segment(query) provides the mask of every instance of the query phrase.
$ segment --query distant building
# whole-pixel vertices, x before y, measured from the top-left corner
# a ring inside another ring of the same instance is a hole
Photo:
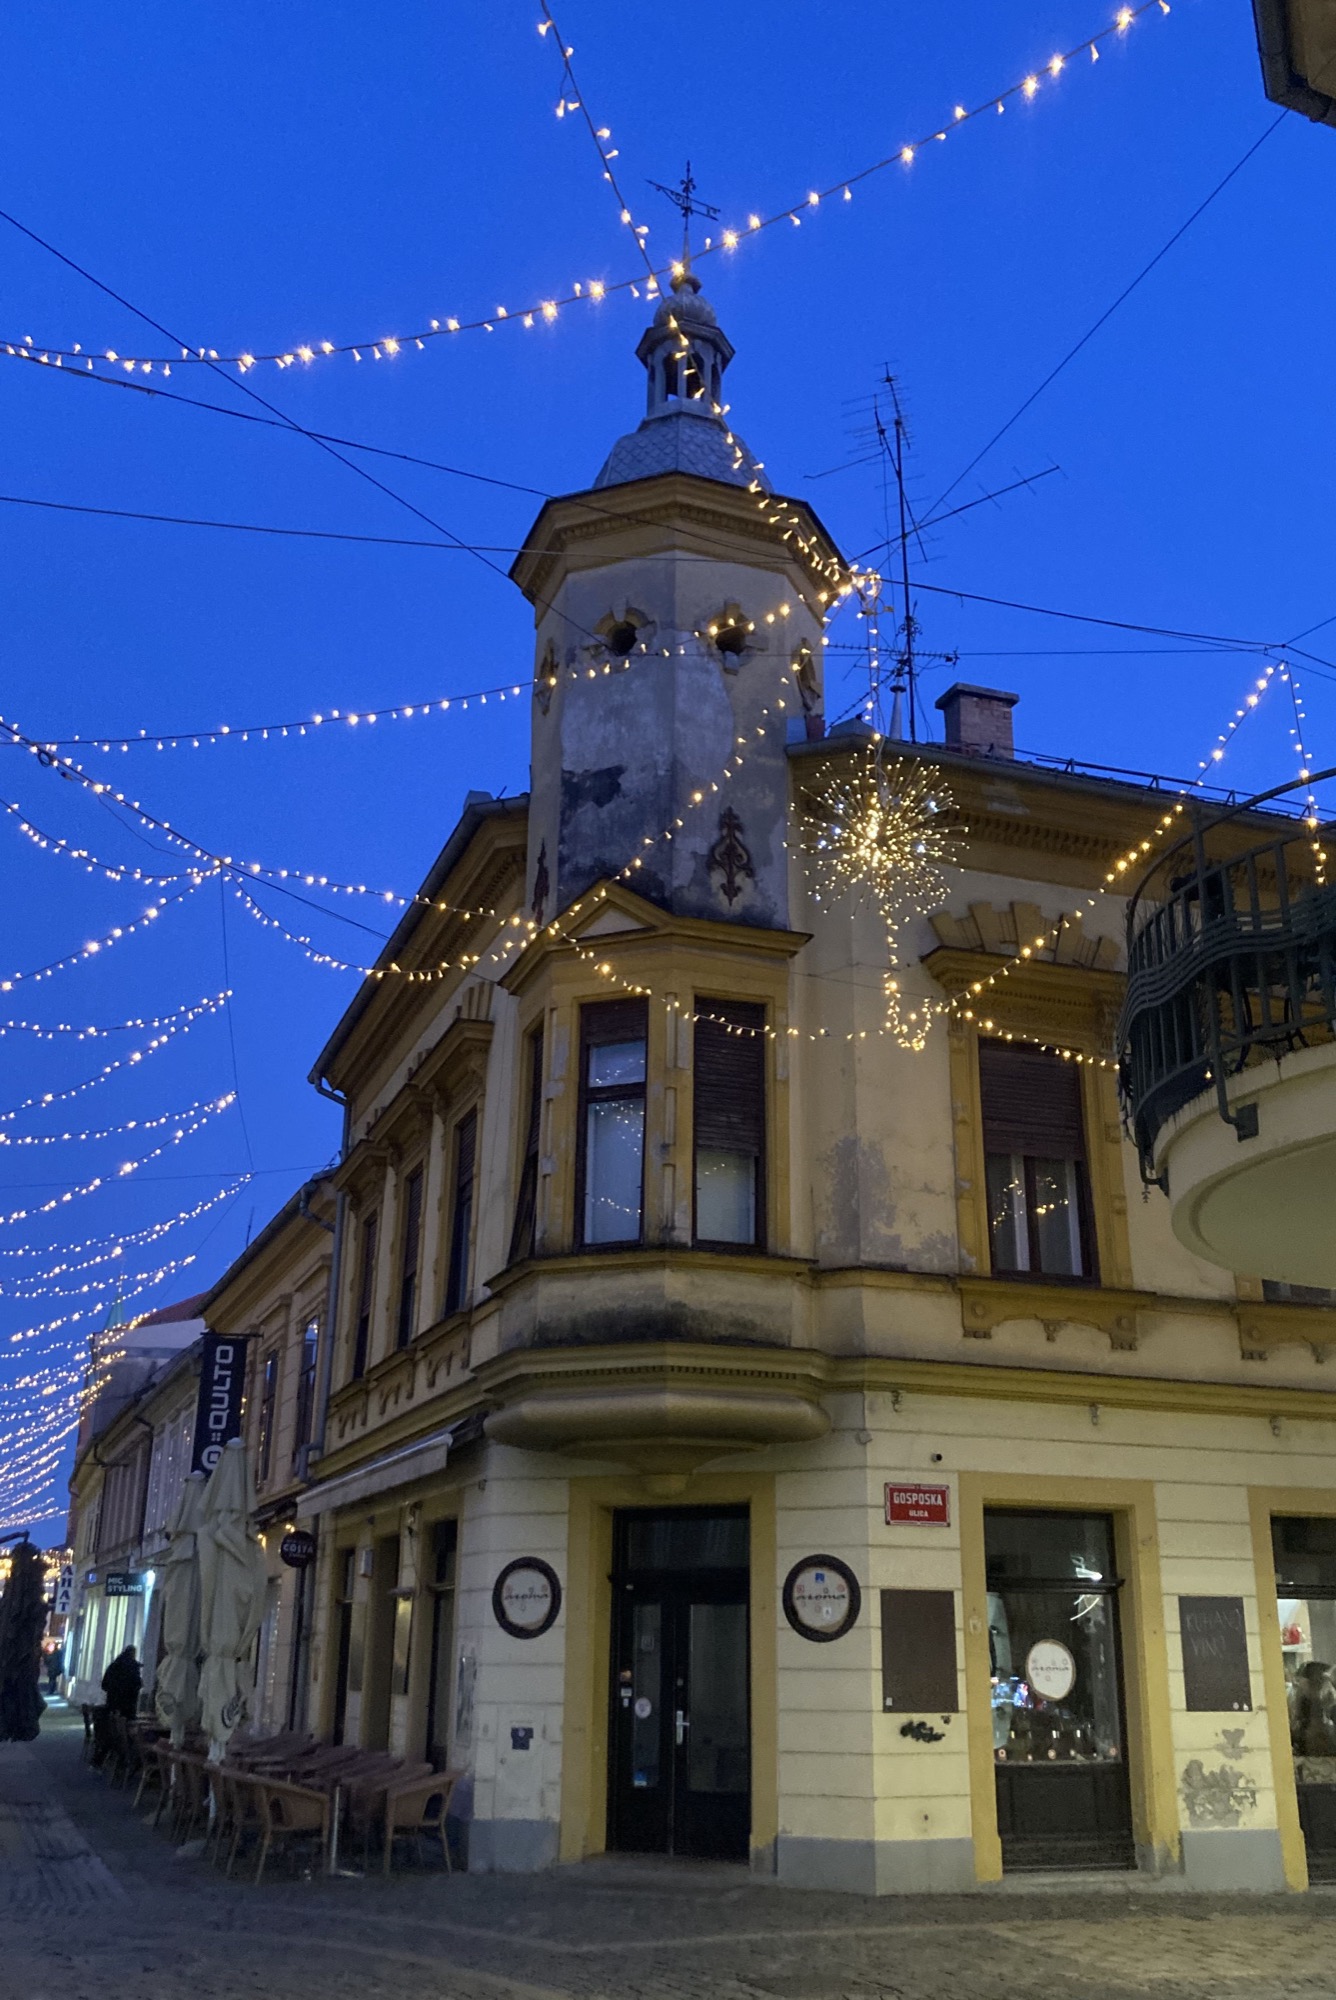
[[[66,1633],[66,1685],[72,1701],[99,1702],[101,1676],[110,1660],[126,1645],[135,1645],[143,1663],[146,1688],[151,1689],[157,1654],[156,1560],[162,1552],[189,1465],[195,1417],[203,1293],[126,1322],[115,1319],[90,1341],[90,1380],[95,1386],[83,1412],[73,1473],[67,1539],[74,1552],[74,1594]]]

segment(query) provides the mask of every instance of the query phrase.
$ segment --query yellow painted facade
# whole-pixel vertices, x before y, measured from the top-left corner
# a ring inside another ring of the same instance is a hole
[[[261,1499],[317,1534],[304,1713],[323,1732],[456,1766],[470,1867],[514,1870],[687,1835],[690,1800],[650,1839],[647,1796],[670,1780],[633,1728],[644,1661],[680,1614],[746,1648],[726,1727],[746,1741],[714,1756],[718,1798],[743,1799],[739,1858],[790,1883],[880,1891],[954,1889],[994,1881],[1026,1848],[1000,1821],[1028,1782],[999,1753],[1000,1668],[989,1523],[1021,1514],[1107,1522],[1114,1576],[1073,1570],[1104,1589],[1102,1672],[1116,1673],[1118,1750],[1081,1751],[1102,1798],[1125,1769],[1126,1838],[1109,1836],[1104,1862],[1221,1889],[1306,1884],[1270,1540],[1272,1515],[1336,1518],[1330,1304],[1286,1302],[1187,1253],[1124,1136],[1111,1057],[1122,982],[1122,905],[1104,878],[1163,818],[1163,791],[939,746],[892,747],[936,769],[956,831],[942,889],[903,931],[898,973],[905,1002],[937,1010],[922,1049],[886,1032],[887,935],[870,901],[821,897],[805,860],[824,789],[869,755],[864,732],[822,732],[818,625],[835,553],[816,517],[730,475],[666,466],[546,507],[515,571],[535,606],[534,792],[508,801],[476,796],[312,1073],[345,1106],[345,1144],[311,1219],[297,1212],[242,1260],[213,1297],[213,1321],[280,1355],[287,1386],[300,1329],[321,1316],[319,1383],[300,1459],[278,1417],[284,1478]],[[1075,1070],[1091,1226],[1083,1276],[999,1270],[979,1045],[1009,1038]],[[764,1010],[762,1179],[754,1240],[725,1246],[694,1233],[699,1025],[740,1004]],[[584,1243],[590,1008],[644,1007],[641,1222],[635,1241]],[[1183,1597],[1240,1606],[1251,1706],[1190,1707],[1180,1629]],[[937,1707],[891,1708],[882,1604],[938,1606],[949,1593],[955,1665],[939,1656]],[[861,1591],[860,1615],[838,1636],[807,1637],[783,1607],[796,1572],[843,1564]],[[687,1586],[636,1558],[638,1526],[735,1547],[745,1515],[745,1551]],[[506,1570],[526,1561],[556,1581],[557,1615],[532,1637],[506,1626]],[[680,1672],[672,1786],[700,1765],[682,1687],[705,1673],[705,1638]],[[887,1486],[946,1487],[948,1519],[887,1523]],[[291,1582],[277,1600],[275,1673],[292,1675]],[[600,800],[612,802],[621,846],[599,845]],[[1030,1850],[1064,1866],[1057,1825]],[[715,643],[724,613],[739,620],[735,653]]]

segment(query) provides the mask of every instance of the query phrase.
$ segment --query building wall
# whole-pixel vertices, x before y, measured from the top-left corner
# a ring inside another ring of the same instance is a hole
[[[833,1426],[823,1442],[720,1461],[679,1495],[689,1505],[749,1499],[753,1524],[753,1866],[800,1886],[917,1891],[969,1887],[999,1875],[981,1524],[986,1505],[1107,1511],[1119,1526],[1127,1744],[1139,1865],[1206,1889],[1301,1886],[1306,1877],[1296,1815],[1268,1542],[1256,1532],[1257,1508],[1310,1512],[1316,1490],[1336,1513],[1327,1422],[1267,1413],[1239,1395],[1225,1408],[1185,1390],[1157,1404],[1128,1386],[1105,1382],[1095,1403],[1051,1375],[1027,1385],[1011,1372],[989,1394],[894,1388],[882,1368],[874,1385],[826,1398]],[[404,1551],[429,1548],[428,1524],[445,1512],[459,1519],[460,1548],[450,1760],[470,1778],[458,1796],[473,1868],[528,1868],[601,1850],[605,1836],[609,1524],[614,1506],[664,1504],[641,1479],[549,1455],[487,1446],[445,1476],[336,1516],[328,1540],[368,1547],[398,1531]],[[880,1592],[887,1589],[951,1590],[956,1604],[958,1710],[920,1718],[882,1711]],[[1187,1711],[1178,1624],[1180,1595],[1240,1597],[1244,1602],[1253,1706],[1246,1714]],[[860,1622],[835,1643],[815,1646],[790,1630],[778,1603],[789,1568],[815,1553],[849,1562],[864,1590]],[[507,1637],[491,1612],[492,1585],[508,1560],[527,1554],[549,1561],[563,1583],[563,1611],[549,1633],[527,1642]],[[420,1754],[427,1597],[419,1564],[405,1559],[399,1581],[414,1590],[411,1692],[395,1699],[390,1748]],[[907,1479],[947,1484],[951,1492],[950,1526],[886,1525],[884,1485]],[[350,1696],[346,1740],[365,1740],[359,1700]],[[328,1603],[322,1607],[322,1674],[329,1677]],[[903,1731],[919,1719],[940,1739],[923,1743]]]

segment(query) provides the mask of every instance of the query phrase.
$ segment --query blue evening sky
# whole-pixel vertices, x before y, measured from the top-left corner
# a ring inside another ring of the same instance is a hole
[[[726,224],[795,204],[1038,69],[1043,86],[829,203],[701,267],[737,357],[728,381],[734,420],[778,487],[812,500],[846,551],[864,550],[884,532],[878,467],[811,477],[858,454],[855,407],[890,363],[912,415],[914,493],[926,508],[1270,124],[1246,0],[1175,0],[1052,81],[1041,65],[1110,23],[1111,0],[945,0],[931,8],[862,0],[733,0],[697,9],[560,0],[578,75],[660,259],[677,243],[672,213],[644,184],[693,171]],[[554,118],[561,78],[533,0],[213,10],[68,4],[10,11],[0,36],[0,206],[147,313],[220,354],[390,335],[635,275],[636,259],[579,118]],[[1141,624],[1276,642],[1335,614],[1328,428],[1336,269],[1328,252],[1336,135],[1290,116],[1112,320],[955,493],[958,501],[1056,463],[1059,474],[940,529],[914,571],[921,582]],[[524,681],[531,670],[531,614],[504,576],[509,557],[254,536],[0,505],[3,714],[40,738],[262,723]],[[139,1307],[205,1287],[338,1138],[337,1116],[304,1078],[355,982],[302,956],[212,884],[115,949],[4,996],[4,1018],[84,1024],[160,1014],[222,988],[228,950],[240,1105],[121,1184],[0,1229],[0,1249],[136,1231],[205,1199],[253,1161],[258,1176],[238,1196],[124,1263],[197,1255]],[[525,787],[527,703],[285,741],[99,755],[89,765],[214,850],[408,892],[420,880],[470,790]],[[553,492],[584,487],[644,402],[633,350],[649,308],[626,293],[536,327],[461,334],[390,360],[256,368],[248,384],[307,427]],[[391,537],[433,531],[303,438],[0,357],[5,495]],[[919,593],[926,648],[961,651],[960,676],[1018,690],[1017,739],[1024,748],[1191,776],[1258,669],[1252,658]],[[4,974],[34,969],[134,918],[149,896],[35,848],[4,818]],[[3,222],[1,340],[156,355],[171,345]],[[104,1087],[0,1124],[10,1138],[157,1118],[233,1088],[230,1034],[220,1015]],[[142,836],[17,749],[1,750],[0,793],[42,828],[114,862],[158,866]],[[360,461],[461,540],[513,548],[539,504],[526,495],[382,458]],[[18,1150],[0,1164],[2,1213],[46,1200],[149,1149],[133,1136]],[[144,1038],[67,1043],[0,1038],[0,1111],[76,1082]],[[1278,690],[1230,751],[1229,781],[1256,788],[1293,775],[1289,721]],[[342,957],[374,957],[368,933],[263,891],[265,907]],[[2,1258],[0,1335],[23,1331],[79,1302],[11,1296],[23,1259]],[[1336,761],[1334,670],[1303,673],[1315,761]],[[178,367],[163,388],[254,411],[231,375]],[[78,1347],[83,1321],[7,1350],[54,1366]],[[364,900],[339,906],[375,928],[389,922]],[[1311,641],[1336,661],[1336,624]]]

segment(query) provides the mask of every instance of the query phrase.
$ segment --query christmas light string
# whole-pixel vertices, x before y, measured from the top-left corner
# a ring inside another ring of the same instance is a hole
[[[646,271],[650,287],[657,287],[659,279],[646,245],[649,225],[636,223],[613,166],[620,150],[611,145],[612,132],[608,126],[597,126],[576,80],[572,66],[573,48],[564,42],[547,0],[539,0],[543,18],[538,24],[539,37],[545,38],[553,31],[562,73],[563,92],[555,107],[556,118],[562,119],[569,113],[579,113],[600,161],[601,172],[618,205],[621,222],[630,230]],[[568,86],[572,96],[564,95]]]
[[[0,808],[14,819],[19,831],[42,851],[59,854],[84,865],[86,872],[103,874],[107,880],[119,883],[128,879],[142,886],[161,887],[182,881],[185,870],[169,874],[151,874],[129,864],[114,864],[101,861],[86,849],[76,847],[62,837],[45,834],[26,818],[21,808],[13,802],[0,799]]]
[[[208,729],[153,732],[142,728],[134,736],[75,736],[46,739],[18,736],[0,740],[19,747],[38,746],[33,754],[53,754],[65,748],[80,748],[107,753],[141,748],[158,750],[210,747],[222,743],[244,743],[306,737],[332,724],[354,730],[393,720],[425,719],[451,713],[468,713],[471,703],[483,708],[491,700],[501,703],[518,698],[525,692],[524,683],[514,681],[447,697],[433,697],[425,701],[392,703],[381,707],[350,710],[334,708],[287,721],[238,725],[224,723]]]
[[[137,919],[125,925],[115,927],[101,938],[94,940],[48,964],[30,971],[15,972],[0,980],[0,992],[8,992],[21,983],[35,984],[50,978],[61,971],[99,956],[123,940],[143,931],[167,908],[180,902],[195,892],[200,883],[193,880],[190,886],[169,896],[162,896]]]
[[[451,314],[431,319],[415,332],[347,341],[306,340],[284,350],[247,349],[228,353],[214,347],[180,347],[174,355],[131,356],[90,342],[38,343],[29,335],[0,340],[0,355],[59,368],[69,364],[88,372],[119,369],[125,376],[154,375],[167,379],[178,368],[231,366],[244,375],[262,363],[286,370],[337,357],[382,361],[426,350],[429,344],[467,331],[493,333],[501,326],[515,325],[529,330],[554,323],[565,309],[598,303],[617,294],[658,297],[665,282],[683,270],[679,259],[658,267],[648,260],[644,242],[649,226],[629,225],[648,266],[648,274],[614,280],[593,279],[573,282],[568,290],[518,306],[497,305],[489,314],[465,320]],[[801,228],[824,204],[853,202],[853,188],[892,169],[909,169],[920,154],[978,119],[1003,113],[1012,101],[1031,102],[1081,58],[1097,63],[1102,44],[1122,38],[1146,13],[1169,14],[1169,0],[1141,0],[1141,4],[1120,6],[1112,22],[970,108],[956,103],[947,122],[820,189],[812,189],[766,215],[754,212],[706,240],[694,258],[735,251],[749,239],[785,224]],[[604,141],[597,140],[605,172],[609,172],[609,154]]]
[[[299,738],[332,724],[360,730],[384,721],[419,719],[469,711],[470,702],[481,707],[518,698],[527,692],[524,682],[512,681],[460,694],[354,710],[332,707],[301,718],[264,723],[220,724],[210,728],[155,731],[142,728],[132,735],[77,735],[41,738],[0,716],[0,747],[17,747],[42,760],[59,763],[61,768],[79,769],[58,753],[64,750],[95,750],[105,754],[142,748],[156,751]],[[550,691],[562,680],[573,681],[625,671],[644,657],[673,658],[673,649],[641,640],[628,655],[577,665],[551,664],[534,686]],[[777,627],[792,614],[792,602],[784,597],[746,622],[749,634],[762,625]],[[821,574],[829,581],[844,581],[845,573],[839,564],[822,563]],[[704,642],[713,641],[718,628],[707,623],[692,634]],[[591,650],[606,651],[606,641],[591,633]],[[817,593],[822,606],[830,603],[833,592]],[[686,556],[674,560],[715,560],[714,556]],[[99,867],[117,866],[89,857]],[[765,505],[775,506],[774,497],[767,495]]]
[[[6,1215],[0,1215],[0,1227],[7,1227],[36,1216],[52,1213],[70,1201],[84,1197],[126,1178],[199,1130],[213,1117],[229,1108],[237,1100],[234,1090],[204,1106],[200,1114],[188,1125],[177,1129],[169,1138],[135,1160],[122,1163],[118,1168],[93,1177],[87,1182],[70,1188],[41,1204],[17,1209]]]
[[[1312,764],[1304,738],[1307,732],[1307,720],[1297,676],[1290,665],[1281,667],[1281,678],[1288,684],[1294,721],[1289,731],[1299,763],[1299,778],[1305,782],[1309,779]],[[1320,821],[1317,801],[1310,785],[1306,794],[1304,810],[1305,823],[1312,835],[1309,844],[1314,860],[1317,886],[1325,886],[1326,851],[1318,832]]]
[[[44,1092],[29,1097],[17,1105],[0,1113],[0,1124],[10,1122],[27,1110],[42,1109],[67,1100],[100,1086],[121,1070],[135,1067],[172,1041],[179,1034],[187,1034],[195,1022],[215,1013],[227,1003],[232,994],[229,989],[219,995],[206,998],[192,1007],[182,1009],[143,1046],[106,1064],[95,1074],[61,1090]]]
[[[105,1278],[85,1280],[81,1285],[50,1290],[40,1295],[52,1299],[78,1298],[109,1291],[120,1291],[126,1284],[138,1288],[129,1295],[135,1298],[145,1289],[193,1265],[197,1259],[197,1253],[192,1252],[180,1258],[167,1260],[152,1270],[123,1274],[119,1272]],[[0,1297],[27,1302],[38,1295],[0,1284]],[[9,1336],[11,1345],[29,1335],[25,1334]]]
[[[198,1100],[182,1110],[159,1114],[151,1118],[132,1118],[104,1128],[48,1134],[26,1134],[14,1135],[0,1131],[0,1148],[18,1149],[24,1147],[57,1145],[67,1143],[93,1143],[134,1133],[144,1134],[193,1116],[207,1104],[214,1105],[216,1100]]]
[[[79,1241],[45,1245],[30,1244],[0,1247],[0,1258],[32,1258],[53,1256],[66,1259],[44,1272],[18,1274],[26,1282],[37,1282],[78,1269],[93,1268],[102,1263],[119,1259],[127,1249],[158,1241],[172,1230],[189,1223],[241,1192],[254,1177],[248,1172],[230,1178],[215,1193],[170,1217],[161,1219],[136,1231],[91,1237]],[[105,1252],[76,1263],[88,1250]]]

